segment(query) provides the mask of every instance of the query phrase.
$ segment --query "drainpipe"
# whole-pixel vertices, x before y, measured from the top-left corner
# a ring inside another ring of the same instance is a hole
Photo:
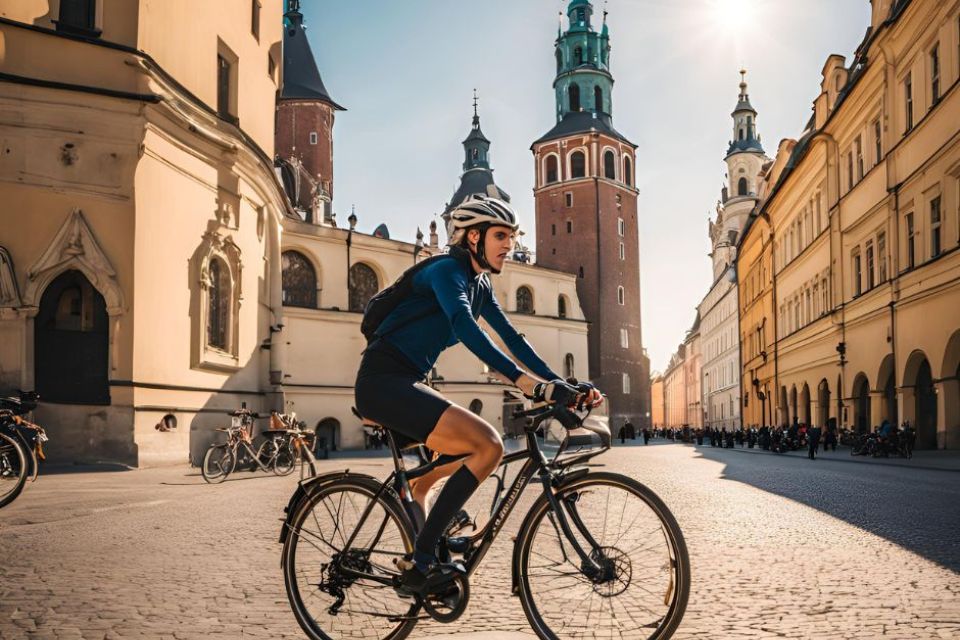
[[[280,411],[284,411],[283,373],[285,366],[286,344],[283,332],[284,324],[282,297],[281,244],[281,233],[280,222],[272,215],[270,219],[268,239],[269,243],[268,252],[269,276],[269,302],[273,323],[268,326],[269,335],[268,342],[270,346],[269,355],[269,382],[273,389],[273,400],[271,408]]]

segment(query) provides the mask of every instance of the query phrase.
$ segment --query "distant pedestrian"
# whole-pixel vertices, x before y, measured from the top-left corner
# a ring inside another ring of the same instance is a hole
[[[811,460],[815,459],[821,436],[821,428],[815,425],[810,427],[807,432],[808,448],[808,456]]]
[[[642,430],[642,436],[644,444],[644,445],[648,445],[650,438],[650,432],[648,428],[644,427]]]

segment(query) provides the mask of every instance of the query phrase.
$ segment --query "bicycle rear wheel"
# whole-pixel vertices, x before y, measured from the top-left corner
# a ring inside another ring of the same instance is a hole
[[[223,482],[230,473],[232,473],[236,464],[236,455],[233,449],[227,444],[221,444],[217,445],[212,445],[206,452],[202,463],[201,470],[202,475],[205,481],[209,483],[218,483]]]
[[[290,440],[278,442],[278,449],[273,461],[273,471],[276,475],[283,476],[287,475],[293,472],[296,466],[298,456],[294,444]]]
[[[22,491],[26,482],[28,473],[28,465],[26,455],[18,439],[0,432],[0,508],[12,502]]]
[[[690,563],[682,533],[670,511],[650,489],[628,477],[610,473],[592,473],[564,484],[556,495],[579,545],[601,569],[598,573],[582,560],[561,530],[546,498],[541,496],[528,515],[518,537],[515,567],[518,572],[521,602],[528,620],[539,637],[550,640],[592,638],[619,640],[646,638],[661,640],[670,637],[678,626],[686,608],[690,585]],[[588,538],[587,532],[599,546],[595,551]]]
[[[365,521],[361,522],[362,514],[374,498],[380,485],[373,478],[349,477],[320,486],[304,499],[292,519],[282,554],[282,565],[288,598],[298,623],[311,640],[367,639],[402,640],[412,631],[419,606],[397,594],[393,587],[369,578],[357,577],[352,570],[388,580],[400,573],[392,561],[412,552],[414,536],[398,502],[391,494],[382,494],[373,506]],[[359,524],[359,531],[349,549],[344,547]]]

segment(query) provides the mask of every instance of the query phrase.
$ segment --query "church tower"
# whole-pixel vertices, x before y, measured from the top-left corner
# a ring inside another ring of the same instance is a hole
[[[593,28],[594,10],[590,0],[572,0],[567,7],[568,30],[560,29],[555,43],[556,75],[553,83],[556,105],[556,125],[531,145],[535,161],[535,194],[538,265],[576,274],[579,300],[588,321],[589,366],[577,366],[576,376],[593,380],[608,397],[610,416],[616,429],[628,418],[636,427],[649,424],[650,397],[649,362],[643,351],[640,315],[639,239],[634,171],[636,146],[613,127],[612,75],[610,69],[610,42],[605,11],[599,33]]]
[[[495,184],[489,156],[491,143],[482,132],[478,112],[478,98],[474,92],[472,127],[468,135],[463,141],[464,155],[463,170],[459,186],[445,207],[442,217],[445,225],[449,218],[449,212],[471,195],[480,194],[501,199],[509,203],[511,197]]]
[[[277,160],[286,189],[291,196],[294,206],[310,223],[330,222],[332,218],[333,178],[333,129],[335,112],[345,110],[331,98],[324,85],[306,35],[299,0],[287,0],[288,9],[284,16],[282,84],[277,97],[275,135]]]
[[[750,103],[745,76],[746,70],[741,69],[738,101],[731,115],[733,122],[733,134],[724,160],[727,165],[727,181],[722,190],[721,201],[718,205],[716,220],[710,223],[714,280],[735,260],[735,244],[748,216],[758,201],[758,188],[759,176],[765,162],[770,160],[765,154],[756,130],[757,112]]]

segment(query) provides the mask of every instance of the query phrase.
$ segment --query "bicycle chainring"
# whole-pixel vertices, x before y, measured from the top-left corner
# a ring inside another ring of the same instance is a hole
[[[457,575],[450,587],[445,592],[424,597],[421,601],[424,610],[436,621],[442,623],[450,623],[456,621],[465,611],[469,601],[470,591],[468,578],[464,575]]]

